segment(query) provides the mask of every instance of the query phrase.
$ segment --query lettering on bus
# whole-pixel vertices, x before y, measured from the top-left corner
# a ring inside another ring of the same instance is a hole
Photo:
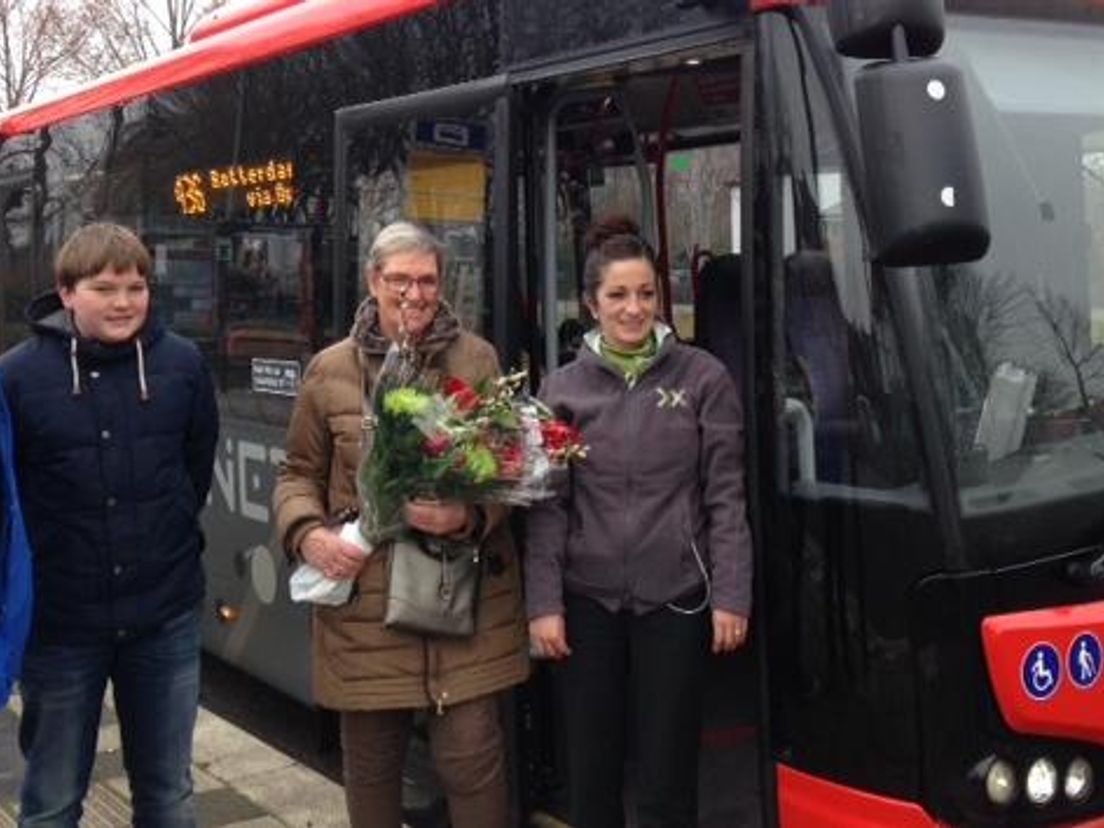
[[[294,163],[288,159],[269,159],[255,164],[235,164],[209,170],[204,172],[194,170],[181,173],[175,176],[173,194],[181,214],[191,216],[206,215],[209,211],[212,197],[219,192],[243,192],[246,203],[251,210],[266,207],[291,207],[295,197],[294,179],[295,173]]]
[[[225,439],[222,444],[215,463],[212,505],[249,520],[265,524],[270,520],[270,505],[276,469],[286,456],[284,448],[242,439]]]

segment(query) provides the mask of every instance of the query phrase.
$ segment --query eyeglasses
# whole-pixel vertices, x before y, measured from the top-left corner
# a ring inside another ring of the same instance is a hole
[[[386,273],[381,275],[381,279],[390,290],[397,294],[403,295],[409,292],[415,285],[423,296],[435,295],[440,288],[440,279],[436,276],[426,275],[415,277],[399,273]]]

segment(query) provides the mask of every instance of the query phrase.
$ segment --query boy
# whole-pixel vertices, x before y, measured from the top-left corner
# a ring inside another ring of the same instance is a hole
[[[32,336],[0,357],[0,372],[14,422],[17,479],[34,558],[34,614],[21,677],[23,708],[19,739],[26,762],[19,825],[77,826],[94,759],[100,714],[107,680],[112,682],[133,806],[134,826],[195,826],[190,773],[192,733],[198,704],[202,537],[198,518],[210,485],[219,422],[212,383],[201,354],[192,343],[165,330],[150,313],[150,256],[135,234],[116,224],[96,223],[77,230],[59,251],[55,266],[56,292],[38,298],[28,307]]]

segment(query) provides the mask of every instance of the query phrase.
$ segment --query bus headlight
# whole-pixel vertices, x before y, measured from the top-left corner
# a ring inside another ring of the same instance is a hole
[[[1043,757],[1034,761],[1028,770],[1025,785],[1025,792],[1029,801],[1036,806],[1043,806],[1051,802],[1057,792],[1058,780],[1058,773],[1054,763],[1050,759]]]
[[[990,801],[996,805],[1007,806],[1017,797],[1018,789],[1015,771],[1009,762],[1002,759],[996,759],[991,763],[985,776],[985,791]]]
[[[1064,782],[1064,793],[1072,802],[1081,802],[1088,798],[1093,792],[1093,769],[1089,762],[1079,757],[1072,760],[1067,770]]]

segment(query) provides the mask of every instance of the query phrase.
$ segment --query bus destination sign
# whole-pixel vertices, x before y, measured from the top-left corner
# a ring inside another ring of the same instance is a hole
[[[245,201],[250,210],[271,207],[290,207],[294,200],[294,163],[289,159],[269,159],[255,164],[234,164],[205,171],[188,171],[177,175],[174,180],[173,194],[181,214],[188,216],[204,216],[211,210],[211,198],[219,192],[244,192]]]

